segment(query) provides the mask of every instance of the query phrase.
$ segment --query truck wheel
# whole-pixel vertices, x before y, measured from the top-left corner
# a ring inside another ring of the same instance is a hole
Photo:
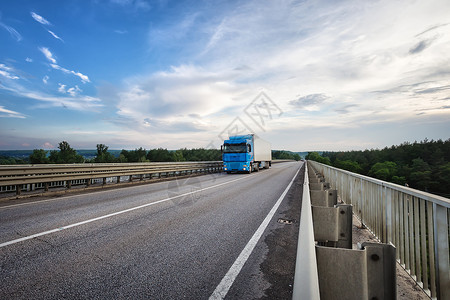
[[[259,164],[257,164],[255,168],[255,172],[258,172],[259,170]]]
[[[250,165],[249,167],[248,174],[251,174],[252,172],[252,166]]]

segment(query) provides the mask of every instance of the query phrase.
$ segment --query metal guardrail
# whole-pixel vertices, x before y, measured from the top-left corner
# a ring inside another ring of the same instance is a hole
[[[450,199],[361,175],[332,167],[312,161],[308,161],[314,169],[323,174],[332,187],[337,190],[340,197],[345,203],[354,205],[353,212],[370,231],[383,243],[391,243],[397,247],[397,260],[400,264],[432,299],[450,299],[450,265],[449,261],[450,219]]]
[[[33,185],[32,189],[39,188],[44,188],[46,192],[50,187],[57,186],[65,186],[68,188],[75,184],[85,184],[89,186],[93,180],[102,179],[103,184],[106,184],[108,178],[116,178],[116,183],[121,182],[121,176],[128,176],[128,180],[132,182],[134,176],[139,176],[139,180],[146,178],[151,178],[155,173],[159,178],[161,174],[170,175],[174,175],[204,172],[220,172],[222,169],[222,161],[209,161],[207,162],[189,162],[167,163],[153,163],[87,164],[73,164],[61,165],[57,164],[35,165],[10,165],[0,166],[0,188],[4,191],[15,191],[18,195],[23,190]]]
[[[305,299],[316,300],[320,299],[319,283],[317,266],[314,234],[310,195],[308,173],[308,168],[305,162],[305,171],[303,187],[302,202],[299,230],[299,234],[297,250],[295,273],[293,291],[293,299]]]

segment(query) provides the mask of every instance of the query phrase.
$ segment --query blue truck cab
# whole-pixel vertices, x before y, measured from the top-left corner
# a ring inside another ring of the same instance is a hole
[[[245,172],[250,173],[253,171],[259,171],[260,168],[269,168],[271,164],[271,144],[252,134],[242,135],[230,136],[228,140],[225,140],[221,148],[222,148],[223,169],[228,173],[235,172]]]

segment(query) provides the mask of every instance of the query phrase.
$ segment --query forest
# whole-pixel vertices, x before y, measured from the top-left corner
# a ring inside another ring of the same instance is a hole
[[[305,159],[317,161],[326,164],[342,169],[402,185],[450,198],[450,138],[445,141],[441,140],[425,140],[423,141],[411,143],[406,142],[396,146],[387,147],[383,149],[375,149],[360,151],[332,152],[323,152],[321,155],[316,152],[309,152]]]

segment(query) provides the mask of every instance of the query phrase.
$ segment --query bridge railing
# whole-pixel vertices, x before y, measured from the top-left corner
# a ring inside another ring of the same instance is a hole
[[[126,176],[129,182],[136,178],[142,180],[146,178],[161,177],[161,175],[170,176],[189,174],[193,173],[220,172],[223,165],[221,161],[207,161],[205,162],[147,163],[125,163],[83,164],[69,164],[65,165],[57,164],[27,165],[16,165],[0,166],[0,191],[5,192],[16,191],[16,194],[20,194],[22,190],[31,190],[42,188],[46,191],[52,187],[65,187],[69,188],[73,185],[78,185],[82,184],[88,186],[92,183],[98,181],[103,183],[112,182],[120,183],[122,177]]]
[[[350,172],[312,161],[307,161],[313,168],[324,176],[334,189],[338,190],[338,194],[345,203],[353,205],[353,212],[370,231],[383,243],[392,243],[397,249],[397,260],[400,264],[431,298],[438,299],[450,299],[450,265],[449,261],[450,211],[450,199]]]

